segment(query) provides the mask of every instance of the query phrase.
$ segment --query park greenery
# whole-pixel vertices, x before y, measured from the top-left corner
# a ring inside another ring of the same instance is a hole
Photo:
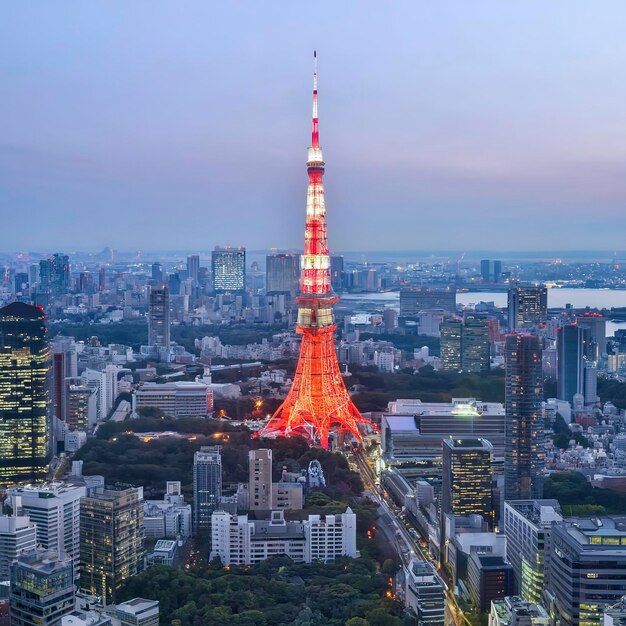
[[[618,493],[612,490],[594,487],[583,474],[573,471],[554,473],[544,480],[544,498],[558,500],[564,515],[626,514],[626,495]]]
[[[256,565],[224,568],[217,559],[200,571],[186,572],[163,566],[153,566],[140,575],[126,580],[121,592],[122,600],[139,596],[160,600],[160,623],[164,625],[179,624],[187,626],[328,626],[407,626],[412,622],[403,616],[400,604],[386,595],[389,590],[388,576],[395,568],[386,563],[381,566],[372,558],[342,559],[326,564],[296,564],[286,557],[275,557]]]
[[[180,481],[186,494],[191,492],[193,455],[202,445],[222,445],[223,483],[228,486],[248,480],[248,454],[251,449],[269,447],[273,448],[274,480],[278,480],[283,469],[296,472],[307,468],[311,460],[317,459],[321,464],[328,482],[327,494],[334,498],[350,498],[361,494],[363,487],[359,474],[351,470],[344,455],[317,448],[310,448],[302,437],[280,438],[272,440],[254,439],[247,428],[231,426],[227,421],[184,418],[176,420],[159,416],[135,419],[131,422],[109,422],[99,427],[95,438],[89,440],[74,456],[74,460],[83,460],[83,474],[103,475],[107,484],[124,483],[144,487],[147,495],[163,493],[166,480]],[[186,436],[144,440],[139,434],[143,433],[173,431]]]

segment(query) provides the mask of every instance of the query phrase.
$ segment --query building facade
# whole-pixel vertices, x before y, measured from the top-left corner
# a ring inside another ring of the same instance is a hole
[[[546,321],[547,317],[547,289],[544,285],[536,286],[526,286],[516,285],[510,287],[508,291],[508,321],[509,331],[531,327]]]
[[[492,484],[491,457],[494,448],[487,440],[476,438],[448,438],[443,440],[442,471],[442,514],[451,513],[456,516],[480,515],[489,525],[493,525]]]
[[[9,485],[21,482],[28,482],[45,478],[51,453],[51,422],[49,388],[50,354],[44,310],[21,302],[15,302],[0,309],[0,485]]]
[[[542,413],[543,388],[542,353],[538,337],[530,334],[513,334],[507,336],[505,344],[505,410],[506,414],[505,461],[505,500],[540,499],[543,493],[544,446],[543,435],[544,429]]]
[[[19,555],[11,568],[10,595],[10,626],[58,626],[63,616],[74,611],[76,590],[74,584],[72,559],[66,555],[59,556],[54,552],[48,552],[44,549],[36,549]]]
[[[194,454],[193,479],[194,504],[193,509],[195,531],[202,530],[211,530],[211,517],[219,502],[222,495],[222,469],[221,446],[204,446]]]
[[[135,391],[136,408],[154,407],[162,410],[165,415],[176,418],[189,417],[204,418],[213,411],[213,394],[210,387],[203,382],[177,381],[165,383],[144,383]]]
[[[115,602],[116,595],[125,579],[135,575],[142,571],[145,557],[143,527],[143,496],[142,489],[134,488],[118,491],[96,488],[91,495],[81,500],[80,521],[80,588],[86,593],[100,597],[105,605]]]
[[[213,287],[214,293],[218,294],[222,293],[241,294],[245,292],[245,283],[246,269],[245,265],[246,253],[245,248],[223,248],[217,247],[212,252],[211,263]]]

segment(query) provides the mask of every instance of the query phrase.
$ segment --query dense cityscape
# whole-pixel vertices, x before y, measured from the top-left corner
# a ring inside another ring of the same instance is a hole
[[[324,176],[335,167],[335,156],[326,163],[320,146],[327,133],[323,70],[318,104],[318,54],[312,54],[309,112],[297,114],[302,126],[310,125],[310,142],[299,180],[302,245],[275,249],[274,241],[291,241],[281,220],[274,221],[265,246],[238,244],[244,220],[234,207],[221,208],[215,220],[231,234],[230,244],[206,232],[204,247],[169,245],[167,237],[140,251],[115,243],[94,252],[97,232],[82,233],[73,246],[58,245],[52,229],[44,250],[12,251],[9,239],[0,255],[0,626],[626,626],[626,253],[575,238],[575,210],[564,219],[553,251],[511,234],[503,244],[496,235],[480,242],[450,238],[450,250],[416,236],[414,249],[362,249],[356,228],[350,250],[334,249],[334,195]],[[172,232],[182,223],[191,239],[194,222],[182,209],[169,217]],[[17,219],[7,192],[0,200],[6,229]],[[404,223],[377,218],[376,228],[401,231]],[[34,223],[32,237],[40,237],[56,218]],[[268,219],[258,215],[258,237],[263,238]],[[532,218],[515,214],[506,230]]]

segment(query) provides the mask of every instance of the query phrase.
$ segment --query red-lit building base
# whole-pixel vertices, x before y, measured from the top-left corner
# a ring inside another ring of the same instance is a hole
[[[346,388],[340,371],[334,343],[334,332],[336,327],[334,325],[320,328],[297,327],[296,331],[303,336],[298,364],[292,385],[286,399],[274,414],[260,435],[301,435],[307,438],[312,445],[318,445],[324,448],[328,448],[328,435],[331,430],[350,432],[360,441],[363,437],[358,428],[358,424],[370,424],[361,415],[353,403]]]

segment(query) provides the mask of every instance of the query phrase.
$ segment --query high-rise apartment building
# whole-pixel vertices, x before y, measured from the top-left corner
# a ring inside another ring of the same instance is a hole
[[[204,446],[194,454],[193,479],[193,494],[194,500],[193,504],[194,530],[207,530],[211,528],[211,517],[218,504],[222,494],[222,463],[220,446]]]
[[[53,414],[60,420],[66,421],[67,417],[67,379],[78,377],[77,359],[78,355],[74,338],[68,337],[58,336],[51,342],[52,362],[52,402]]]
[[[456,291],[454,288],[450,289],[419,287],[421,288],[404,288],[400,290],[400,318],[407,319],[416,319],[420,311],[436,309],[441,309],[448,313],[456,313]]]
[[[557,333],[557,398],[573,403],[574,394],[584,394],[585,388],[585,366],[587,354],[590,347],[590,332],[588,327],[576,324],[568,324],[558,328]]]
[[[200,264],[200,259],[199,255],[193,254],[187,256],[187,278],[191,279],[193,285],[197,285],[199,276]]]
[[[75,591],[72,560],[66,555],[59,556],[54,552],[49,552],[41,548],[20,554],[11,569],[10,590],[10,626],[59,626],[63,617],[75,609]]]
[[[533,326],[546,321],[547,315],[547,289],[544,285],[536,286],[524,286],[516,285],[510,287],[508,291],[508,325],[510,331]]]
[[[272,449],[249,450],[249,506],[250,510],[272,510],[273,506],[272,497]]]
[[[300,271],[300,254],[294,254],[279,253],[266,256],[266,294],[289,293],[291,297],[295,297],[298,293],[299,289]]]
[[[19,302],[15,302],[0,309],[0,483],[5,485],[41,479],[46,475],[51,446],[51,427],[48,389],[49,385],[49,347],[44,313],[40,308]]]
[[[448,438],[443,441],[442,468],[442,514],[451,513],[456,516],[481,515],[490,525],[493,521],[492,512],[492,482],[491,459],[493,448],[490,442],[484,439],[476,438]]]
[[[536,499],[543,497],[543,486],[544,450],[542,408],[543,393],[542,382],[542,352],[538,337],[531,334],[513,334],[507,336],[505,344],[505,500]]]
[[[217,247],[212,252],[211,265],[212,269],[213,291],[218,294],[221,293],[237,293],[242,294],[245,290],[245,265],[246,253],[245,248],[223,248]]]
[[[16,515],[26,515],[36,525],[37,544],[48,550],[53,551],[58,555],[65,553],[73,559],[75,576],[79,575],[80,555],[80,499],[86,496],[86,487],[78,485],[54,482],[36,485],[18,486],[11,488],[8,492],[7,499]]]
[[[103,371],[87,369],[81,375],[82,385],[95,390],[96,397],[97,415],[98,420],[105,420],[113,406],[118,393],[118,382],[117,378],[118,370],[117,366],[108,363]]]
[[[104,604],[115,603],[116,594],[125,579],[135,575],[142,571],[144,562],[143,527],[143,495],[141,489],[131,488],[120,491],[96,488],[90,496],[81,499],[80,509],[80,587],[84,592],[101,597]]]
[[[9,580],[11,563],[23,552],[33,550],[37,545],[36,526],[27,516],[19,515],[14,515],[8,516],[4,515],[0,517],[0,580],[4,581]]]
[[[168,285],[164,284],[151,286],[149,290],[148,317],[148,345],[158,348],[159,350],[166,351],[170,349],[170,295]]]

